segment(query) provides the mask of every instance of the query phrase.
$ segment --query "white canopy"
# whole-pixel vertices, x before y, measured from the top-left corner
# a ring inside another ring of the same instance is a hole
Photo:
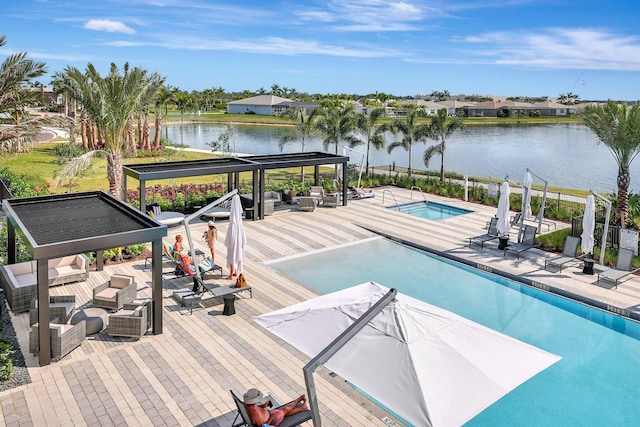
[[[523,194],[522,207],[522,211],[523,219],[531,220],[534,219],[532,212],[531,205],[531,197],[532,177],[531,173],[527,171],[525,174],[523,182],[523,188],[526,188],[526,198]]]
[[[497,332],[450,312],[402,294],[398,294],[396,300],[388,305],[336,354],[325,365],[415,426],[460,426],[469,420],[523,382],[558,361],[559,357]],[[372,281],[255,317],[255,321],[311,357],[319,353],[384,295],[389,289]]]
[[[225,245],[227,248],[227,265],[234,267],[237,273],[243,272],[243,265],[245,257],[246,236],[242,216],[242,208],[240,198],[236,193],[232,198],[231,203],[230,214],[227,232],[225,239]]]
[[[507,234],[510,229],[510,220],[509,215],[510,205],[509,201],[510,193],[510,186],[506,180],[501,186],[496,217],[497,217],[497,231],[501,234]]]
[[[581,246],[583,254],[592,254],[594,247],[595,213],[595,199],[592,193],[587,197],[583,219],[583,231],[581,235]]]

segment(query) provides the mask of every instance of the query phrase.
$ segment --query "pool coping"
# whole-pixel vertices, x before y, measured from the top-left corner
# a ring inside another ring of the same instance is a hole
[[[483,271],[489,273],[495,274],[518,283],[556,295],[608,312],[618,315],[640,323],[640,311],[634,311],[609,304],[538,281],[529,279],[523,277],[491,266],[486,264],[473,261],[460,257],[405,239],[361,225],[359,226],[364,229],[398,243],[442,257]]]

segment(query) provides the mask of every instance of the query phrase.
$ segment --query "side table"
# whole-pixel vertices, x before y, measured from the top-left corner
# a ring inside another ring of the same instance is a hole
[[[498,249],[500,250],[504,250],[506,249],[508,245],[509,237],[507,236],[500,236],[499,239],[499,244]]]
[[[583,261],[583,273],[589,275],[593,275],[594,273],[593,266],[594,268],[594,259],[589,258],[585,258]]]
[[[233,295],[224,295],[223,298],[224,304],[223,313],[221,314],[229,316],[232,315],[236,313],[234,304],[236,297]]]

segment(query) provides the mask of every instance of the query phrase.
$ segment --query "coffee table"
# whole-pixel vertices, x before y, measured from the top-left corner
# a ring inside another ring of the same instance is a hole
[[[73,326],[83,320],[86,320],[86,335],[93,335],[102,331],[108,323],[108,315],[107,311],[101,308],[94,307],[90,307],[77,311],[71,318],[70,322]]]

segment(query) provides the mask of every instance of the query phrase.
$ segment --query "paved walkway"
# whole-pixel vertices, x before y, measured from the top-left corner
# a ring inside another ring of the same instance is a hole
[[[164,334],[156,336],[148,334],[139,340],[110,338],[103,333],[87,338],[84,344],[59,361],[45,367],[38,367],[36,358],[28,354],[28,314],[22,314],[12,317],[28,365],[32,383],[0,393],[0,426],[89,425],[120,426],[229,426],[236,415],[229,392],[231,388],[240,394],[250,387],[256,386],[282,401],[305,392],[302,368],[309,358],[255,324],[251,317],[312,298],[315,292],[263,263],[270,260],[361,240],[376,235],[363,227],[405,239],[491,270],[496,269],[531,280],[541,287],[551,287],[605,304],[618,311],[633,312],[640,310],[640,279],[634,276],[614,290],[595,285],[596,276],[586,276],[576,267],[563,269],[562,274],[544,270],[544,257],[552,255],[538,250],[526,251],[519,261],[493,248],[468,248],[468,238],[483,233],[486,222],[495,212],[494,208],[429,195],[428,199],[474,210],[470,214],[436,222],[417,218],[384,208],[380,189],[375,198],[351,201],[347,207],[319,208],[313,213],[287,209],[279,210],[264,220],[245,223],[248,239],[246,274],[254,290],[252,299],[244,298],[236,302],[236,316],[222,316],[222,304],[217,301],[190,314],[169,297],[174,289],[191,287],[191,280],[166,274],[164,284]],[[329,426],[380,426],[394,424],[393,418],[322,368],[315,376],[323,424]],[[150,297],[150,273],[142,261],[107,267],[104,272],[92,272],[88,281],[50,288],[52,294],[76,294],[81,305],[91,299],[91,289],[115,273],[133,274],[137,277],[139,298]],[[220,222],[216,259],[220,264],[225,258],[226,222]],[[393,187],[392,192],[400,203],[410,201],[411,192]],[[166,242],[171,243],[175,234],[185,232],[182,227],[172,228]],[[192,226],[195,237],[205,229],[205,223]],[[226,284],[230,283],[217,275],[207,283]],[[196,237],[195,245],[206,252],[205,245]]]

